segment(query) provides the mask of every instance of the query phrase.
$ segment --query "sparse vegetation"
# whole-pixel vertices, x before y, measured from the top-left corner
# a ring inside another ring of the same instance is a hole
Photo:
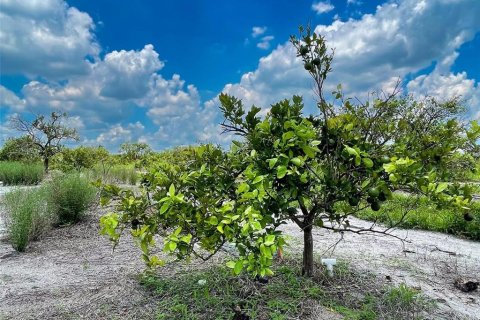
[[[374,211],[370,209],[366,209],[357,213],[357,217],[368,220],[374,220],[385,224],[390,227],[399,224],[399,227],[415,229],[421,229],[441,232],[450,234],[475,240],[480,240],[480,203],[474,202],[470,204],[471,209],[467,212],[462,212],[453,208],[438,208],[427,198],[423,197],[419,199],[406,195],[396,194],[392,201],[386,202],[384,206],[378,211]],[[405,208],[413,208],[406,213]]]
[[[0,161],[0,180],[6,185],[30,185],[37,184],[43,179],[44,175],[43,166],[39,163],[28,163],[20,162],[4,161]]]
[[[358,274],[353,272],[343,263],[336,270],[336,277],[330,278],[323,273],[323,269],[317,262],[313,278],[302,277],[299,263],[287,260],[275,267],[276,276],[268,279],[268,283],[262,283],[247,276],[234,277],[228,268],[215,266],[205,270],[183,272],[170,277],[160,277],[146,274],[141,277],[141,282],[160,296],[157,319],[232,319],[236,312],[257,320],[266,319],[304,319],[318,312],[319,305],[342,314],[347,319],[421,319],[424,312],[431,309],[433,305],[417,291],[403,284],[397,287],[383,284],[371,274]]]

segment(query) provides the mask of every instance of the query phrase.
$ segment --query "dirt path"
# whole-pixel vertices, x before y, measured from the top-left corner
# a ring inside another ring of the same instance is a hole
[[[130,239],[124,238],[113,254],[108,240],[98,234],[98,218],[106,209],[101,209],[91,213],[87,220],[74,226],[53,230],[46,238],[31,245],[25,253],[15,254],[8,243],[0,241],[0,319],[149,319],[155,316],[156,299],[142,288],[135,277],[143,268],[138,249],[134,247]],[[437,301],[442,310],[440,314],[432,315],[432,319],[444,317],[451,319],[480,319],[480,291],[467,294],[459,291],[453,287],[453,280],[460,275],[469,275],[478,279],[480,272],[480,243],[467,241],[443,234],[421,231],[398,230],[395,234],[413,241],[405,244],[393,238],[345,234],[343,241],[336,246],[335,251],[323,254],[324,250],[336,242],[341,235],[315,228],[314,235],[316,253],[350,262],[352,267],[362,270],[371,270],[378,274],[391,277],[394,283],[406,283],[410,286],[417,287]],[[303,236],[297,226],[290,224],[283,227],[288,236],[292,251],[297,252],[301,248]],[[353,219],[354,225],[364,225],[364,221]],[[168,267],[164,272],[172,272],[177,266]]]
[[[0,241],[0,319],[94,319],[148,319],[149,310],[155,310],[154,301],[145,290],[141,289],[135,277],[144,267],[138,255],[138,249],[134,247],[129,239],[124,239],[113,254],[109,241],[98,234],[98,214],[94,214],[78,225],[52,230],[46,238],[31,244],[25,253],[15,254],[8,243]]]
[[[395,230],[392,234],[411,242],[403,242],[392,237],[354,234],[350,233],[345,233],[341,242],[326,252],[325,251],[334,244],[343,236],[339,233],[335,233],[322,229],[314,229],[314,239],[315,253],[324,257],[332,257],[349,262],[352,267],[358,270],[368,270],[391,279],[394,284],[405,283],[410,286],[421,289],[423,293],[436,301],[440,310],[431,319],[480,319],[480,289],[470,293],[463,293],[454,287],[454,280],[458,277],[466,277],[480,281],[480,242],[463,240],[452,236],[434,232],[415,230]],[[291,249],[298,252],[303,246],[303,235],[295,224],[283,225],[283,229],[291,238],[290,243]],[[371,223],[359,219],[351,218],[351,224],[360,227],[370,227]]]

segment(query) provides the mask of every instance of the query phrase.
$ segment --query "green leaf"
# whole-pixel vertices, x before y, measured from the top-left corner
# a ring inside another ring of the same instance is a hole
[[[265,177],[261,175],[259,176],[258,176],[254,179],[252,183],[255,184],[261,182],[264,178]]]
[[[224,232],[223,227],[225,226],[223,224],[219,224],[216,229],[221,233],[223,234]]]
[[[349,147],[350,146],[345,145],[345,149],[348,153],[349,155],[356,156],[356,157],[359,156],[358,152],[353,148]]]
[[[265,238],[265,240],[264,245],[266,246],[270,246],[274,244],[275,239],[275,235],[267,235]]]
[[[384,170],[388,173],[392,173],[392,172],[396,171],[396,164],[394,163],[388,163],[383,165]]]
[[[303,162],[300,158],[296,157],[294,159],[293,157],[290,161],[296,166],[299,167],[303,165]]]
[[[188,234],[186,235],[182,237],[181,237],[180,241],[181,241],[188,244],[191,242],[192,236],[191,234]]]
[[[361,164],[361,157],[360,156],[356,156],[355,159],[355,165],[358,166]]]
[[[262,227],[260,223],[261,222],[255,221],[254,221],[251,223],[252,229],[257,230],[261,230],[262,228]]]
[[[363,181],[361,185],[362,189],[364,189],[371,183],[371,179],[366,179],[368,180]]]
[[[182,230],[182,227],[179,226],[174,232],[173,234],[176,236],[178,236]]]
[[[368,158],[362,158],[362,161],[365,166],[365,167],[370,168],[372,168],[374,164],[372,160]]]
[[[171,253],[172,252],[177,248],[177,243],[176,243],[172,241],[173,242],[169,242],[168,245],[168,249]]]
[[[443,191],[448,188],[448,183],[446,182],[441,182],[443,183],[439,183],[437,186],[435,193],[439,193]]]
[[[239,194],[244,193],[249,191],[250,187],[247,183],[241,183],[238,187],[236,193]]]
[[[303,151],[308,157],[313,158],[315,157],[315,154],[318,149],[307,145],[302,146],[302,148]]]
[[[212,216],[207,220],[207,224],[208,223],[212,225],[218,225],[218,220],[216,216]]]
[[[235,266],[235,262],[233,261],[228,261],[226,264],[227,267],[233,269]]]
[[[270,170],[271,169],[274,167],[278,160],[278,158],[272,158],[268,160]]]
[[[239,275],[241,272],[243,268],[243,260],[239,260],[235,263],[234,267],[234,271],[235,275]]]
[[[282,165],[283,166],[278,166],[277,169],[277,178],[281,179],[281,178],[285,177],[285,176],[287,172],[287,167]]]
[[[175,194],[175,187],[173,183],[172,183],[169,188],[169,193],[170,197],[173,197]]]
[[[289,140],[290,139],[295,136],[295,133],[293,131],[289,131],[285,133],[282,136],[282,140],[285,141]]]
[[[169,208],[171,203],[170,201],[165,201],[167,202],[164,202],[160,210],[160,214],[164,214]]]

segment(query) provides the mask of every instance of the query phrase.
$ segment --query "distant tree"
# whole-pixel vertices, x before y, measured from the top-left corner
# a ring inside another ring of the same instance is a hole
[[[102,146],[94,147],[84,146],[80,146],[73,149],[68,148],[64,148],[51,159],[52,167],[64,171],[79,170],[92,168],[98,163],[102,161],[107,159],[110,155],[107,149]]]
[[[61,142],[64,140],[73,140],[77,141],[79,139],[76,130],[68,127],[62,124],[62,120],[67,119],[68,118],[66,113],[62,113],[52,112],[49,118],[47,118],[43,115],[39,115],[32,121],[25,120],[18,116],[11,119],[11,124],[13,128],[26,134],[26,135],[30,140],[30,144],[33,148],[37,149],[39,154],[43,161],[45,172],[48,173],[50,158],[61,150]]]
[[[12,138],[14,137],[8,138],[0,150],[0,161],[15,161],[34,162],[40,160],[40,156],[37,149],[33,146],[31,138],[28,136],[21,136],[23,137]]]
[[[120,148],[120,152],[123,156],[126,161],[132,162],[138,160],[139,160],[143,157],[152,152],[152,150],[148,144],[146,143],[142,143],[138,142],[138,143],[127,142],[122,144]]]

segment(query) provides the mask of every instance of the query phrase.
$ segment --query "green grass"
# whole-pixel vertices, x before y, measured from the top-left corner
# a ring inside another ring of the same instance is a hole
[[[336,269],[337,275],[331,279],[321,274],[317,274],[311,279],[300,276],[299,265],[288,260],[275,268],[275,275],[269,279],[268,284],[262,284],[245,275],[237,277],[233,276],[230,270],[223,267],[213,267],[200,271],[190,271],[176,274],[169,277],[162,277],[146,274],[141,277],[141,282],[158,296],[158,306],[157,319],[233,319],[235,307],[252,319],[302,319],[316,313],[320,304],[341,314],[347,319],[415,319],[432,306],[420,293],[404,285],[387,287],[378,283],[373,275],[356,275],[343,266]]]
[[[134,166],[135,165],[125,165],[119,164],[111,166],[107,165],[103,166],[101,164],[97,164],[91,169],[86,171],[86,175],[88,176],[90,180],[96,180],[101,179],[105,183],[121,183],[133,185],[137,184],[139,180],[139,175]]]
[[[473,219],[472,221],[465,221],[463,214],[460,210],[452,208],[440,209],[436,208],[427,198],[420,198],[417,204],[416,198],[404,195],[395,195],[393,200],[383,203],[381,209],[376,212],[369,209],[364,210],[355,215],[359,218],[372,221],[375,220],[385,224],[390,227],[397,224],[402,221],[399,226],[404,228],[415,229],[419,229],[442,232],[474,240],[480,240],[480,203],[474,201],[471,206],[470,214]],[[412,207],[416,207],[407,213],[402,220],[406,208]]]
[[[16,189],[4,195],[4,202],[6,209],[6,213],[5,218],[10,241],[14,249],[18,251],[24,251],[30,241],[39,239],[43,235],[50,229],[52,221],[52,216],[47,205],[47,196],[45,188],[39,188],[31,189]]]
[[[28,163],[18,162],[2,161],[0,164],[0,180],[6,185],[30,185],[37,184],[43,179],[44,175],[44,170],[42,164],[36,163]]]
[[[96,190],[87,178],[78,173],[71,173],[53,177],[53,179],[45,185],[48,195],[48,200],[51,209],[60,224],[73,223],[78,222],[87,208],[91,205],[95,198]]]

